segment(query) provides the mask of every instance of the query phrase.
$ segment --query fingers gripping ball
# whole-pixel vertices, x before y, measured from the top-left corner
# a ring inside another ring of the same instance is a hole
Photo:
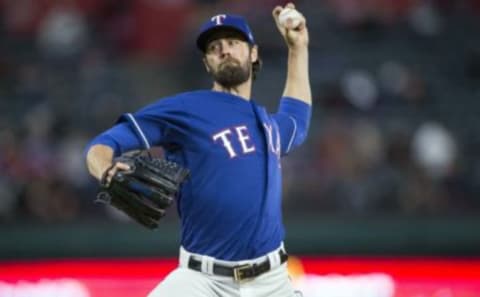
[[[134,220],[146,227],[150,229],[157,228],[159,221],[164,215],[166,210],[173,202],[177,195],[181,185],[188,176],[188,170],[173,162],[148,156],[138,155],[118,158],[120,161],[129,165],[132,170],[126,171],[120,171],[115,174],[109,184],[102,182],[100,190],[97,196],[97,202],[108,204],[122,211]]]
[[[302,14],[295,9],[293,8],[285,7],[280,13],[278,17],[279,24],[284,27],[288,27],[288,22],[290,19],[292,28],[296,28],[300,25],[303,18]]]

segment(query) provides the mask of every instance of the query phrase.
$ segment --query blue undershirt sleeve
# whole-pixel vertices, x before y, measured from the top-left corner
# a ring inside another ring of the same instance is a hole
[[[87,145],[86,152],[94,145],[99,144],[105,145],[110,147],[113,149],[115,157],[132,150],[144,148],[141,141],[134,132],[128,122],[120,122],[111,128],[105,131],[96,137]]]
[[[125,114],[121,116],[113,127],[105,131],[93,139],[86,147],[85,154],[94,144],[102,144],[112,148],[116,157],[128,151],[150,148],[148,146],[181,145],[182,140],[182,136],[186,129],[186,122],[188,119],[188,115],[183,108],[181,100],[174,100],[167,98],[158,101],[132,114]]]
[[[286,155],[295,148],[302,144],[308,133],[311,116],[311,106],[300,100],[290,97],[282,97],[277,113],[273,115],[273,119],[275,120],[279,128],[281,148],[282,155]]]

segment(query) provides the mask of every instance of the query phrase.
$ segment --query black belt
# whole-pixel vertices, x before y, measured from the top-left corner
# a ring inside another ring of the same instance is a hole
[[[240,281],[256,277],[270,270],[271,266],[270,259],[268,259],[260,263],[239,265],[237,266],[227,266],[219,264],[213,263],[213,274],[223,276],[233,277],[235,281]],[[194,259],[191,255],[188,262],[188,268],[198,271],[201,271],[202,261]],[[281,263],[286,262],[288,258],[288,254],[284,251],[280,249],[279,254]]]

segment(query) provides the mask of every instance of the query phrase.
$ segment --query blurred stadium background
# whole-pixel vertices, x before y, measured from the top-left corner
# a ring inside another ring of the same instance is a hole
[[[284,210],[289,252],[297,257],[290,261],[292,276],[306,296],[424,297],[480,296],[480,26],[480,0],[304,0],[294,2],[307,18],[310,32],[311,76],[314,98],[314,113],[308,143],[284,161]],[[178,246],[178,220],[173,210],[157,232],[146,231],[110,209],[93,204],[97,184],[87,175],[82,150],[89,139],[112,124],[122,112],[132,111],[160,97],[187,90],[211,87],[193,42],[200,23],[208,16],[223,12],[242,14],[249,19],[265,64],[254,86],[254,98],[274,112],[285,77],[286,50],[270,16],[273,7],[286,1],[170,0],[0,0],[0,296],[59,296],[64,297],[143,296],[175,265]]]

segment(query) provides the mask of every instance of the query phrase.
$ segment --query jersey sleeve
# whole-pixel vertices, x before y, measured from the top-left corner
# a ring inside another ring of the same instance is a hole
[[[182,146],[187,127],[188,115],[180,98],[166,98],[158,101],[132,114],[128,113],[121,116],[113,127],[105,131],[93,139],[87,147],[86,152],[92,146],[96,144],[102,144],[111,147],[114,151],[115,157],[129,151],[148,148],[152,146]]]
[[[277,113],[273,114],[273,119],[277,124],[279,129],[281,148],[281,154],[285,155],[303,143],[308,133],[311,116],[311,106],[297,99],[290,97],[282,97]]]

